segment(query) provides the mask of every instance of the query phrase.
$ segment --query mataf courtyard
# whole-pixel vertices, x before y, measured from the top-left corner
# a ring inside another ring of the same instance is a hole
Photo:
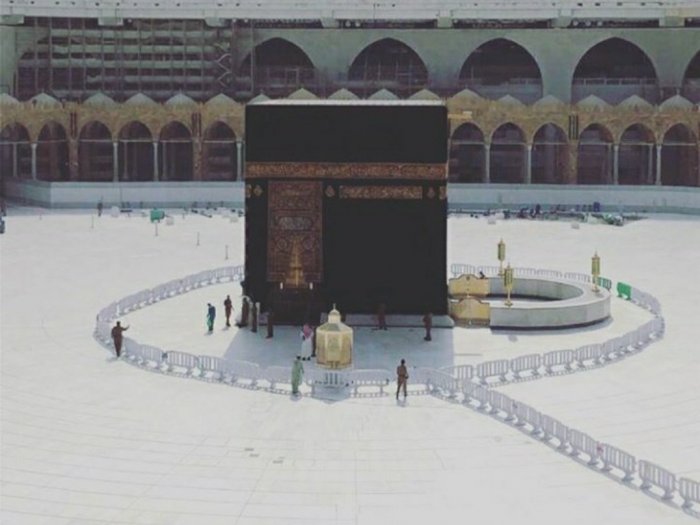
[[[609,320],[591,326],[553,331],[492,330],[487,327],[434,328],[432,342],[423,342],[423,328],[391,326],[386,332],[355,326],[354,368],[393,371],[404,357],[410,370],[407,402],[395,402],[395,376],[381,394],[377,387],[357,396],[340,389],[303,387],[301,397],[291,397],[287,385],[220,380],[137,365],[134,359],[119,359],[94,337],[96,315],[116,300],[205,270],[243,265],[244,221],[214,212],[213,217],[169,211],[175,224],[155,226],[141,213],[96,217],[87,212],[54,212],[32,208],[9,208],[6,233],[0,237],[0,357],[1,523],[6,524],[42,523],[351,524],[417,523],[658,524],[693,523],[700,515],[700,504],[686,505],[677,484],[682,479],[700,481],[700,408],[697,303],[700,292],[700,217],[652,214],[621,227],[584,223],[576,230],[566,221],[498,220],[451,215],[448,220],[448,265],[496,266],[496,242],[504,238],[512,266],[588,274],[593,253],[602,256],[602,276],[648,293],[660,302],[660,314],[612,294]],[[262,371],[289,367],[300,346],[299,327],[276,327],[274,339],[266,340],[264,327],[257,333],[224,325],[222,301],[229,293],[239,314],[241,289],[236,281],[224,281],[188,291],[120,315],[128,339],[167,351],[246,362]],[[484,363],[604,344],[662,317],[664,329],[625,355],[568,370],[563,365],[499,382],[489,377],[482,390],[506,395],[514,403],[499,408],[496,396],[480,403],[480,392],[437,384],[424,370],[443,370],[445,375]],[[673,495],[663,500],[664,475],[656,470],[653,486],[644,489],[639,466],[625,483],[616,462],[608,473],[603,467],[607,446],[675,475]],[[533,428],[519,411],[526,406],[577,431],[577,437],[559,451],[557,439]],[[206,302],[216,304],[218,314],[212,335],[205,333]],[[592,450],[598,461],[590,466],[585,450]]]

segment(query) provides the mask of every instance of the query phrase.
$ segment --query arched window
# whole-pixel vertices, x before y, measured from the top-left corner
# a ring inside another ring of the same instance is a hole
[[[427,86],[428,74],[425,64],[415,51],[407,45],[395,39],[385,38],[369,45],[354,59],[349,70],[347,87],[362,96],[366,96],[382,88],[387,89],[402,97],[406,96]]]
[[[491,155],[490,170],[490,180],[494,183],[523,183],[525,178],[525,172],[526,168],[525,157],[526,146],[524,133],[519,127],[511,123],[505,123],[495,130],[492,137],[490,155]]]
[[[682,124],[677,124],[669,129],[664,135],[661,153],[661,181],[663,185],[678,186],[700,186],[700,174],[698,168],[698,150],[696,137],[689,128]]]
[[[304,87],[313,91],[316,87],[316,72],[312,62],[304,51],[296,45],[281,38],[273,38],[256,46],[241,64],[237,81],[237,90],[250,97],[262,92],[269,96],[285,96],[298,89]]]
[[[685,71],[683,83],[683,96],[693,102],[700,103],[700,50],[693,58]]]
[[[658,82],[654,67],[648,56],[637,46],[625,40],[618,38],[611,38],[594,46],[586,52],[579,62],[574,72],[572,93],[574,103],[592,94],[612,104],[616,104],[632,95],[637,95],[654,104],[658,99]]]
[[[655,151],[653,134],[646,127],[639,124],[635,124],[626,129],[621,138],[619,153],[619,185],[637,185],[654,184]]]
[[[15,178],[31,178],[31,149],[29,135],[26,128],[18,123],[13,123],[5,126],[0,133],[0,171],[6,176],[11,176]]]
[[[55,121],[51,121],[44,125],[39,134],[37,142],[37,177],[40,180],[53,181],[65,181],[69,180],[69,159],[67,135],[63,126]]]
[[[179,122],[171,122],[162,129],[160,135],[160,164],[161,180],[174,180],[181,181],[193,179],[193,146],[191,133],[188,128]]]
[[[482,45],[472,52],[463,64],[460,74],[461,85],[468,88],[486,98],[497,99],[509,94],[525,103],[532,103],[542,97],[542,82],[540,70],[532,55],[523,47],[509,40],[503,39],[496,39]]]
[[[98,121],[94,121],[85,125],[80,132],[78,144],[78,156],[80,180],[85,181],[112,181],[114,175],[113,152],[113,146],[111,134],[106,125]]]
[[[608,184],[612,183],[612,134],[604,127],[597,124],[592,124],[582,131],[579,138],[577,169],[577,184]]]
[[[153,138],[151,132],[143,123],[136,121],[132,121],[124,126],[119,133],[119,162],[120,180],[127,181],[154,181],[154,153]]]
[[[532,161],[532,182],[538,184],[561,184],[565,182],[564,176],[567,170],[568,162],[568,149],[566,136],[563,130],[554,124],[549,123],[542,126],[536,133],[533,140]]]
[[[222,122],[218,121],[209,126],[205,132],[203,142],[203,180],[225,180],[229,181],[237,179],[237,155],[236,138],[233,131],[229,126]]]
[[[452,182],[459,182],[480,183],[484,181],[485,155],[484,140],[484,136],[482,132],[476,125],[469,123],[465,123],[458,127],[453,134],[450,143],[449,168],[449,180]]]

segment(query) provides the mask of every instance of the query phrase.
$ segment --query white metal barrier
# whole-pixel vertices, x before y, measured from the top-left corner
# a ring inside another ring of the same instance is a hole
[[[572,448],[571,453],[572,456],[577,456],[581,453],[586,454],[589,458],[588,465],[595,465],[598,463],[599,449],[597,440],[596,440],[587,434],[574,429],[570,429],[568,439]]]
[[[219,357],[199,355],[197,356],[198,362],[198,367],[201,373],[201,377],[206,377],[208,373],[216,377],[218,380],[223,380],[226,374],[228,361]]]
[[[455,378],[460,381],[470,381],[474,375],[474,367],[471,365],[454,365],[452,366],[444,367],[438,370],[446,373],[451,375]]]
[[[684,501],[683,506],[684,508],[689,509],[695,504],[700,503],[700,483],[696,481],[686,478],[680,478],[679,483],[679,491]]]
[[[513,409],[514,403],[512,399],[496,390],[492,389],[486,391],[486,398],[490,408],[489,411],[491,414],[496,415],[501,411],[504,415],[504,421],[509,422],[514,420],[513,413]]]
[[[383,395],[385,387],[390,383],[390,372],[387,370],[375,369],[366,369],[364,370],[354,370],[350,372],[349,377],[350,384],[353,389],[354,395],[358,395],[360,387],[378,387],[381,395]]]
[[[226,367],[226,374],[230,379],[231,382],[239,383],[242,381],[249,381],[250,386],[256,387],[258,380],[262,378],[261,369],[257,364],[245,361],[229,361]]]
[[[548,441],[555,437],[559,443],[558,448],[562,450],[566,448],[569,442],[569,427],[565,425],[558,420],[543,414],[540,421],[543,433],[543,440]]]
[[[575,359],[578,365],[583,368],[586,366],[585,362],[589,361],[593,364],[600,364],[600,360],[602,349],[601,344],[593,344],[587,345],[575,349]]]
[[[603,471],[609,471],[614,467],[624,472],[623,481],[627,482],[631,481],[636,470],[637,464],[636,458],[630,454],[622,450],[605,443],[599,443],[600,451],[600,457],[603,462]]]
[[[174,372],[176,368],[180,368],[185,369],[186,374],[192,374],[193,370],[198,367],[198,361],[196,356],[188,353],[176,351],[169,351],[164,354],[168,372]]]
[[[485,385],[487,384],[487,378],[497,376],[500,381],[506,381],[506,375],[509,370],[509,360],[494,360],[492,361],[488,361],[478,364],[476,368],[476,376],[480,377],[480,382]]]
[[[434,392],[437,390],[450,397],[454,397],[459,389],[459,381],[451,375],[442,371],[431,369],[427,369],[428,387]]]
[[[291,367],[277,366],[272,366],[266,368],[262,373],[264,379],[268,381],[272,390],[278,389],[278,385],[281,384],[290,385],[291,390],[291,381],[292,369]]]
[[[571,364],[575,361],[574,351],[568,349],[566,350],[559,350],[548,352],[543,355],[543,362],[545,366],[545,371],[549,374],[553,373],[553,367],[557,366],[561,366],[566,370],[571,370]]]
[[[639,475],[642,481],[642,489],[649,489],[654,485],[660,488],[664,491],[663,499],[672,499],[676,486],[676,478],[674,474],[667,470],[650,462],[644,460],[640,460],[638,465]]]
[[[532,407],[524,403],[518,402],[513,402],[513,408],[517,420],[515,424],[517,426],[524,426],[528,423],[531,427],[531,434],[539,434],[542,430],[541,413]]]
[[[539,369],[541,365],[541,358],[540,354],[530,354],[511,359],[509,365],[510,369],[513,373],[515,378],[521,378],[520,373],[527,371],[531,373],[531,375],[535,376],[539,375]]]
[[[127,357],[142,366],[151,367],[158,369],[160,369],[164,358],[163,351],[156,347],[133,342],[132,345],[126,345],[125,349]]]

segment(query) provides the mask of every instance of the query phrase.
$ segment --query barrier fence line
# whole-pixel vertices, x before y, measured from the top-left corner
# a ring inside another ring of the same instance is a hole
[[[487,381],[495,376],[501,384],[522,378],[521,373],[528,373],[530,377],[541,377],[540,370],[552,375],[556,366],[568,371],[586,370],[588,365],[601,366],[642,348],[661,337],[665,329],[659,301],[649,294],[625,284],[629,300],[653,313],[655,318],[634,330],[600,344],[585,345],[577,348],[521,356],[508,360],[487,361],[476,365],[456,365],[442,369],[416,368],[411,371],[411,385],[424,385],[425,391],[451,398],[461,395],[464,404],[526,431],[545,442],[556,440],[557,448],[574,457],[586,454],[590,467],[608,474],[615,468],[623,473],[622,482],[631,483],[638,477],[643,490],[660,489],[664,500],[682,498],[682,509],[691,510],[694,504],[700,504],[700,483],[688,478],[677,478],[675,474],[646,460],[637,460],[633,455],[572,428],[524,403],[516,401],[491,387],[498,384]],[[272,391],[291,391],[291,367],[271,366],[264,369],[254,363],[224,359],[212,356],[200,356],[178,351],[166,351],[124,337],[124,353],[128,362],[157,372],[178,374],[195,379],[259,388],[261,380]],[[242,266],[229,266],[201,272],[132,294],[103,308],[97,315],[94,332],[95,338],[108,348],[111,344],[111,323],[120,315],[195,289],[225,281],[240,281],[245,273]],[[314,396],[318,387],[350,388],[352,395],[359,395],[360,388],[378,389],[378,394],[383,396],[394,375],[389,370],[327,370],[313,368],[306,373],[305,382]],[[562,277],[583,282],[591,282],[588,275],[528,268],[516,269],[520,276]],[[452,264],[452,274],[483,272],[488,275],[497,275],[499,267]]]

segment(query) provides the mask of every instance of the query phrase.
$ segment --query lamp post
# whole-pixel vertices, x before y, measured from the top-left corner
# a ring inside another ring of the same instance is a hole
[[[513,287],[514,279],[513,272],[513,268],[508,264],[503,275],[504,279],[504,285],[507,293],[507,297],[505,305],[509,307],[512,306],[511,295]]]
[[[596,251],[591,260],[591,270],[593,281],[593,292],[599,292],[598,283],[598,279],[600,275],[600,258]]]
[[[500,263],[499,276],[504,276],[503,264],[506,254],[506,246],[502,238],[497,245],[497,256]]]

